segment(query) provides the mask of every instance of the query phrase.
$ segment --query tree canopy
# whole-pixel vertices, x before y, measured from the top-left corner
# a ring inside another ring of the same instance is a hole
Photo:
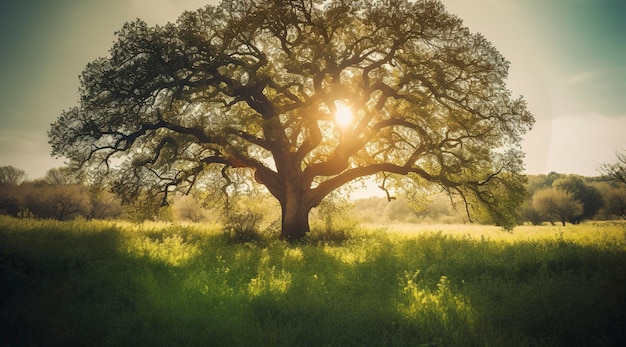
[[[129,198],[145,192],[158,192],[166,204],[168,193],[178,189],[185,193],[214,186],[218,179],[223,187],[248,177],[265,186],[282,206],[282,239],[299,239],[309,230],[308,213],[332,191],[354,180],[372,176],[380,178],[383,190],[393,181],[400,186],[430,189],[434,186],[461,196],[469,212],[506,227],[514,225],[516,207],[522,202],[524,188],[521,137],[535,122],[522,98],[513,98],[505,83],[509,64],[483,35],[470,32],[458,18],[448,13],[438,0],[405,1],[231,0],[182,14],[175,23],[152,27],[141,20],[125,23],[108,55],[88,64],[80,77],[80,105],[65,110],[48,131],[54,155],[68,157],[72,163],[110,178],[115,191]]]
[[[573,223],[579,223],[584,220],[593,218],[596,214],[604,205],[604,200],[602,195],[598,189],[586,183],[581,176],[570,175],[556,180],[553,184],[554,188],[561,189],[572,194],[572,197],[580,202],[583,206],[583,210],[581,214],[573,216],[569,221]]]
[[[0,167],[0,185],[19,185],[25,180],[26,176],[26,171],[22,170],[9,165],[10,166],[4,166]]]
[[[582,203],[574,197],[574,194],[562,189],[550,188],[537,191],[533,197],[533,204],[536,210],[551,222],[560,221],[564,227],[566,222],[566,221],[575,220],[583,214],[584,208]]]

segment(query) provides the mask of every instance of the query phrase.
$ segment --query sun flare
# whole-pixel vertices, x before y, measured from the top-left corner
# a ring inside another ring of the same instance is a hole
[[[347,106],[343,103],[337,102],[336,104],[335,121],[340,127],[345,128],[352,124],[354,117],[352,110]]]

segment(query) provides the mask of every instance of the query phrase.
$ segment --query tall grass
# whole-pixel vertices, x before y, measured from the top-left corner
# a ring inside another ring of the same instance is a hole
[[[295,245],[269,240],[235,244],[218,226],[85,221],[61,222],[1,218],[0,223],[0,345],[12,346],[123,345],[151,346],[210,345],[237,346],[431,346],[618,345],[626,343],[626,224],[607,223],[560,227],[521,227],[510,233],[484,226],[433,226],[359,230],[348,234],[349,239],[341,244],[320,241]]]

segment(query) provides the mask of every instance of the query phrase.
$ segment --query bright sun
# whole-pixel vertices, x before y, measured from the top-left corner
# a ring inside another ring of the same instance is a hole
[[[337,101],[336,106],[335,121],[340,127],[345,128],[352,124],[354,116],[352,111],[349,107],[342,103],[338,102]]]

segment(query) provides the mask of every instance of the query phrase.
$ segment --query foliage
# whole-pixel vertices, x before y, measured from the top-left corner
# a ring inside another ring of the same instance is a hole
[[[26,178],[26,171],[16,168],[12,166],[2,166],[0,169],[0,187],[7,186],[13,186],[21,184]]]
[[[605,204],[607,208],[607,212],[620,217],[626,220],[626,187],[620,187],[622,188],[613,189],[609,191],[606,195],[606,199]]]
[[[31,215],[38,218],[52,218],[61,220],[72,219],[77,217],[103,219],[120,217],[122,213],[122,206],[118,198],[111,193],[81,184],[57,185],[52,185],[44,181],[24,182],[19,186],[10,186],[5,188],[1,198],[7,206],[0,206],[0,210],[4,208],[5,214],[16,216]]]
[[[387,202],[382,210],[382,214],[384,218],[390,221],[411,222],[417,221],[417,217],[416,212],[409,204],[404,201],[396,199],[397,200],[387,201]]]
[[[9,215],[16,216],[20,210],[23,204],[23,198],[17,193],[22,189],[18,186],[12,185],[5,185],[0,187],[2,190],[2,194],[0,194],[0,214],[5,214]]]
[[[79,216],[88,216],[92,208],[88,187],[77,184],[57,186],[41,182],[36,183],[25,183],[20,191],[24,193],[24,200],[25,208],[28,208],[37,218],[51,218],[59,220],[66,220],[75,218]]]
[[[193,222],[198,222],[207,221],[210,215],[209,211],[203,207],[200,201],[194,197],[189,195],[179,195],[174,199],[173,206],[174,212],[178,221],[187,220]]]
[[[260,238],[259,231],[259,225],[263,218],[262,214],[249,211],[243,212],[231,212],[226,216],[225,227],[226,232],[229,233],[230,238],[236,242],[242,242],[258,241]]]
[[[352,201],[340,192],[333,192],[326,197],[314,211],[313,217],[314,228],[328,235],[335,232],[347,231],[356,227],[357,221],[351,214],[353,211],[354,205]]]
[[[422,200],[420,205],[401,197],[397,199],[389,201],[385,198],[372,197],[355,201],[355,208],[351,213],[364,223],[382,224],[386,225],[396,223],[439,224],[460,224],[468,222],[464,211],[458,211],[448,195],[443,193],[429,195],[427,199]],[[463,203],[458,201],[457,206]]]
[[[544,222],[545,218],[545,213],[543,213],[534,206],[532,200],[528,200],[522,207],[522,217],[527,221],[534,225],[540,225]]]
[[[274,201],[270,200],[267,195],[256,193],[252,193],[249,195],[241,195],[234,199],[229,200],[229,206],[223,210],[223,218],[224,230],[231,241],[242,243],[262,240],[268,237],[275,236],[276,221],[280,218],[277,212],[279,208]]]
[[[92,208],[89,214],[89,218],[102,219],[111,219],[120,218],[123,213],[123,207],[120,199],[115,195],[109,191],[95,187],[90,187],[90,195]]]
[[[609,177],[614,180],[621,183],[626,184],[626,151],[616,153],[616,161],[613,163],[609,163],[603,164],[600,170],[601,172]]]
[[[73,170],[69,167],[66,166],[64,167],[53,168],[47,171],[43,181],[51,185],[71,185],[82,184],[84,180],[80,172]]]
[[[621,204],[620,197],[621,183],[615,180],[608,180],[606,176],[594,177],[584,177],[576,175],[568,175],[552,172],[547,175],[532,175],[528,176],[527,190],[528,194],[521,210],[523,220],[538,225],[545,221],[561,220],[555,216],[554,206],[545,211],[546,206],[538,206],[534,204],[535,195],[540,192],[551,189],[557,189],[568,193],[576,200],[580,202],[583,208],[582,213],[576,213],[565,219],[572,223],[579,223],[584,220],[605,220],[621,218]]]
[[[582,214],[573,217],[569,220],[573,223],[578,223],[584,220],[593,218],[599,210],[603,207],[604,201],[600,192],[594,187],[586,183],[581,176],[570,175],[559,179],[552,184],[555,188],[564,190],[572,194],[574,198],[582,203],[583,209]]]
[[[583,213],[583,204],[575,198],[573,194],[566,191],[555,188],[548,188],[536,192],[533,197],[533,206],[535,210],[542,214],[544,218],[552,223],[556,220],[561,222],[564,226],[567,221],[578,219]]]
[[[208,225],[150,223],[135,224],[107,221],[80,221],[62,222],[0,218],[0,345],[60,345],[143,346],[166,345],[293,346],[297,345],[400,346],[440,345],[453,346],[625,345],[626,339],[626,224],[607,223],[516,228],[513,234],[488,226],[449,226],[444,229],[427,228],[420,231],[357,231],[343,244],[237,243],[225,242],[220,227]]]
[[[65,110],[48,131],[54,155],[68,157],[73,166],[85,168],[108,179],[116,192],[128,199],[158,194],[164,206],[171,191],[203,190],[217,178],[226,193],[233,192],[232,184],[243,178],[264,185],[281,204],[282,239],[297,240],[309,232],[308,213],[333,191],[354,180],[376,175],[385,182],[410,178],[421,189],[431,190],[434,185],[461,197],[478,219],[511,228],[517,220],[516,212],[523,199],[522,135],[535,123],[522,98],[513,98],[506,84],[509,64],[483,35],[471,33],[456,16],[450,15],[439,1],[313,1],[280,0],[274,1],[227,1],[182,14],[175,23],[152,27],[140,20],[124,24],[108,56],[89,63],[81,74],[80,105]],[[341,111],[342,121],[334,116]]]

